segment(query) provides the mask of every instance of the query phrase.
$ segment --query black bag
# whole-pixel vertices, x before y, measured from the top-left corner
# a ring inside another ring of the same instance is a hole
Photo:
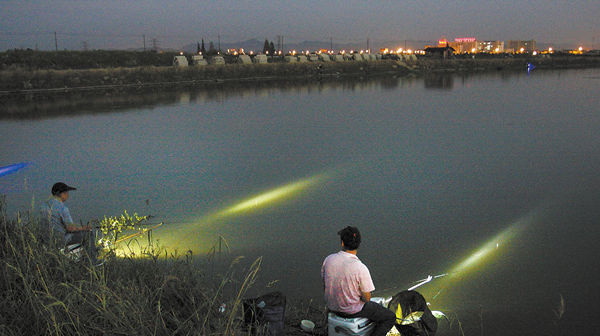
[[[244,299],[243,302],[244,322],[246,326],[250,327],[253,332],[259,327],[266,326],[269,336],[284,336],[284,320],[286,300],[285,296],[281,292],[277,291],[276,292],[268,293],[257,298],[248,299]]]
[[[437,321],[428,307],[425,299],[421,294],[413,290],[405,290],[394,295],[388,305],[389,309],[396,313],[397,320],[395,325],[397,330],[404,336],[434,336],[437,330]],[[418,321],[408,324],[401,324],[400,319],[405,318],[414,312],[423,313]],[[400,306],[402,316],[398,316],[398,306]]]

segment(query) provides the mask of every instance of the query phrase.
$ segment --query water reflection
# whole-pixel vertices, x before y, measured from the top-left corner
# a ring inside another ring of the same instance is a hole
[[[193,86],[173,87],[132,88],[128,89],[87,91],[28,95],[14,95],[10,97],[4,97],[4,107],[0,119],[32,119],[47,118],[70,115],[88,114],[126,111],[133,109],[163,105],[212,102],[221,102],[234,97],[263,97],[279,92],[285,92],[307,94],[315,92],[322,93],[339,90],[348,91],[371,89],[390,89],[415,85],[415,77],[382,76],[384,77],[345,77],[335,78],[282,80],[213,83]]]
[[[164,105],[215,102],[222,102],[235,97],[264,97],[280,92],[303,94],[317,93],[321,94],[337,91],[380,90],[392,90],[423,86],[426,89],[434,89],[453,90],[457,78],[464,86],[471,80],[483,77],[500,77],[506,81],[520,73],[467,73],[463,74],[431,73],[423,76],[411,75],[404,76],[386,75],[363,77],[308,78],[302,79],[212,83],[192,86],[166,87],[147,87],[114,89],[43,94],[17,95],[0,97],[3,107],[0,119],[36,119],[85,114],[124,112],[130,110]]]
[[[428,89],[444,89],[448,90],[453,88],[454,84],[454,75],[450,74],[434,74],[432,75],[428,75],[424,77],[424,87]]]

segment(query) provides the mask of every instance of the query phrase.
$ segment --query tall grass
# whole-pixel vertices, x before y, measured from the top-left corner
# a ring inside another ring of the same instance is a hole
[[[31,216],[21,219],[21,223],[7,218],[0,202],[0,335],[222,335],[235,335],[247,333],[241,325],[240,305],[248,289],[254,284],[261,265],[261,259],[257,259],[249,268],[244,269],[240,262],[242,257],[236,258],[225,272],[217,274],[207,271],[207,262],[199,262],[189,254],[179,256],[172,254],[159,259],[160,249],[146,250],[143,258],[119,258],[112,256],[101,266],[95,267],[86,259],[75,262],[59,252],[59,248],[52,242],[45,242],[40,239],[37,220]],[[224,303],[228,308],[223,312],[218,308]]]

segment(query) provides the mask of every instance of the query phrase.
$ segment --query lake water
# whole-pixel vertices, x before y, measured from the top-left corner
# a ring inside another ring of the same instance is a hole
[[[429,275],[449,274],[419,288],[436,309],[458,313],[467,334],[501,334],[511,329],[516,334],[593,334],[600,327],[597,288],[600,251],[600,148],[599,69],[524,73],[430,76],[423,78],[377,78],[234,85],[208,89],[190,89],[135,94],[122,98],[109,96],[26,101],[6,108],[28,111],[33,116],[0,118],[0,165],[31,161],[29,168],[0,178],[0,192],[7,195],[9,215],[32,208],[47,198],[52,184],[60,180],[78,188],[67,202],[75,219],[85,221],[127,211],[154,215],[166,224],[153,234],[164,246],[197,253],[208,252],[221,235],[229,243],[232,255],[264,256],[261,281],[279,280],[275,287],[291,297],[313,298],[321,305],[320,269],[323,258],[339,249],[338,230],[348,225],[359,227],[364,238],[358,255],[369,268],[380,295],[392,294]],[[553,315],[563,295],[567,310],[560,320]]]

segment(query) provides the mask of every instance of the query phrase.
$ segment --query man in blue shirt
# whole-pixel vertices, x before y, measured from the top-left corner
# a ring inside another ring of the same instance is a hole
[[[80,244],[86,251],[93,262],[96,263],[97,250],[95,246],[95,241],[93,231],[91,226],[75,226],[68,207],[64,203],[69,197],[69,191],[77,189],[62,182],[58,182],[53,185],[52,190],[52,196],[41,206],[41,214],[44,225],[47,225],[48,232],[53,238],[58,239],[61,244],[63,243],[66,245]]]

